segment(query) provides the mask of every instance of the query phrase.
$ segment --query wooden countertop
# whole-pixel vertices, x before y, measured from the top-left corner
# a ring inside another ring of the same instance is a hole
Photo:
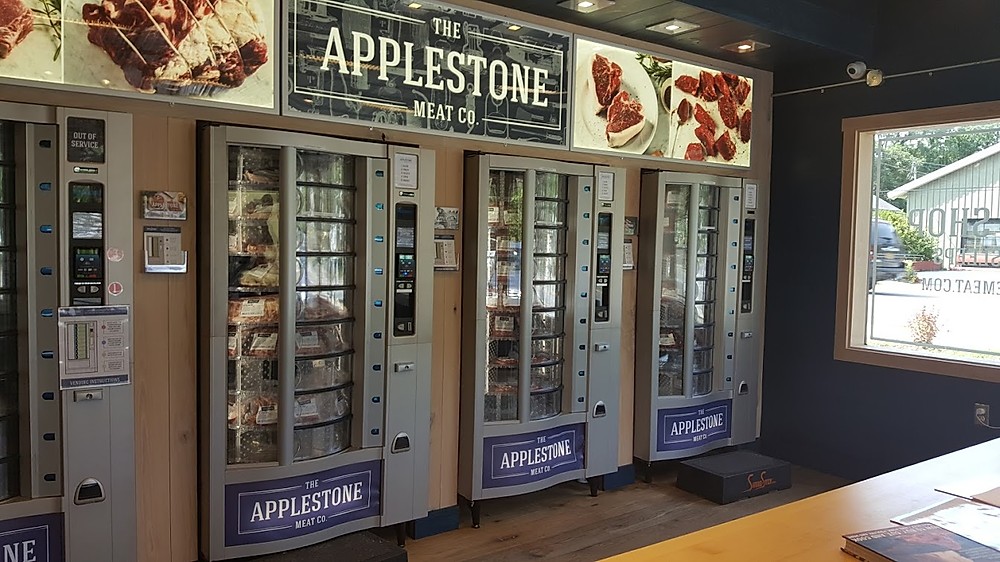
[[[938,487],[953,487],[972,481],[988,482],[982,491],[1000,485],[1000,438],[932,459],[828,492],[756,514],[606,559],[616,562],[670,561],[695,562],[704,560],[749,562],[787,560],[848,562],[855,559],[841,551],[844,534],[892,526],[891,518],[947,500],[951,497],[934,489]]]

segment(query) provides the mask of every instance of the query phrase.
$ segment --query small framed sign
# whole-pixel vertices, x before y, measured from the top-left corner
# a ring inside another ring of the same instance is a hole
[[[187,220],[187,210],[186,195],[182,192],[158,191],[142,191],[141,196],[141,216],[145,219],[172,220]]]
[[[638,233],[638,217],[632,216],[626,216],[624,220],[624,236],[636,236]]]

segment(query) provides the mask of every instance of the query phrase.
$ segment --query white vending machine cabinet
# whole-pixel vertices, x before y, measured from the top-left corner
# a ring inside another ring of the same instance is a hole
[[[625,170],[528,158],[474,154],[466,159],[466,223],[464,299],[459,491],[472,508],[474,526],[479,527],[479,501],[539,490],[569,480],[587,478],[595,495],[603,476],[618,470],[620,333],[625,183]]]
[[[201,472],[202,556],[211,561],[289,550],[366,528],[395,525],[402,543],[402,524],[426,515],[429,468],[430,388],[433,281],[434,157],[432,151],[285,132],[204,125],[201,137],[205,165],[201,184],[203,231],[201,304],[202,364]]]
[[[762,351],[763,285],[759,271],[766,242],[757,225],[766,223],[766,202],[756,181],[700,174],[649,171],[642,173],[640,227],[643,236],[638,260],[634,456],[647,464],[645,478],[648,482],[653,461],[691,457],[713,449],[749,443],[759,435],[760,372]]]

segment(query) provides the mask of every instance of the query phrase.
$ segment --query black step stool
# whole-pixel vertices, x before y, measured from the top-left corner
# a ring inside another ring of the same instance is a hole
[[[791,488],[791,465],[787,462],[748,451],[733,451],[688,460],[681,462],[678,471],[676,485],[680,488],[720,504],[726,504],[741,499],[761,495],[774,490]]]

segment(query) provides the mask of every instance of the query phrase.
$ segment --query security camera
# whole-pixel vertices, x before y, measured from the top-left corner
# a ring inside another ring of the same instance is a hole
[[[864,77],[867,69],[865,62],[857,61],[851,63],[847,65],[846,71],[849,77],[856,80]]]

